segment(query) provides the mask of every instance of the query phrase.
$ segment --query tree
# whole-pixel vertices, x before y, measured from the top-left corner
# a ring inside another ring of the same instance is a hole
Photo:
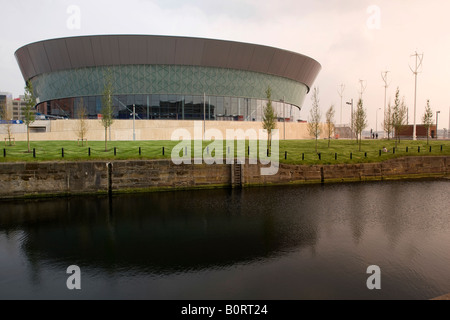
[[[335,126],[334,121],[334,116],[335,112],[334,105],[331,105],[329,109],[327,110],[326,115],[327,134],[328,138],[328,147],[330,147],[330,140],[332,135],[334,131]]]
[[[429,143],[429,130],[433,123],[433,112],[430,106],[429,101],[430,100],[427,100],[427,104],[425,110],[422,120],[423,124],[426,129],[427,141],[427,146]]]
[[[311,98],[312,100],[312,107],[310,111],[310,114],[308,122],[308,129],[310,136],[314,136],[316,141],[315,145],[315,149],[317,153],[318,147],[318,137],[320,136],[321,130],[320,126],[321,114],[319,106],[319,90],[315,87],[314,86],[313,94]]]
[[[28,152],[31,152],[30,145],[29,132],[30,134],[30,124],[34,122],[35,120],[35,114],[34,109],[36,105],[36,98],[34,94],[33,87],[33,86],[30,80],[28,80],[25,87],[25,106],[23,110],[23,120],[25,124],[27,127],[27,140]]]
[[[11,140],[13,139],[12,136],[12,121],[11,123],[12,117],[12,113],[10,109],[8,109],[6,103],[0,111],[0,117],[1,119],[6,121],[5,127],[6,131],[7,138],[6,138],[9,142],[10,147],[12,145]]]
[[[102,117],[101,122],[103,127],[105,128],[105,152],[108,151],[107,146],[107,134],[108,128],[110,128],[114,121],[113,106],[113,92],[112,75],[109,69],[105,77],[105,81],[102,99],[102,111],[101,109]]]
[[[263,119],[263,129],[267,130],[268,136],[268,146],[270,150],[271,145],[271,141],[272,129],[273,131],[276,127],[277,123],[277,116],[274,111],[272,104],[271,93],[271,89],[269,86],[266,91],[267,102],[266,106],[264,110]]]
[[[399,89],[398,87],[396,93],[395,97],[394,104],[392,111],[392,116],[391,120],[392,122],[392,126],[394,130],[396,139],[395,140],[395,147],[397,147],[397,142],[401,141],[400,140],[400,131],[402,127],[406,124],[406,116],[407,112],[406,107],[404,100],[400,101],[399,94]]]
[[[390,139],[390,135],[392,132],[392,108],[391,103],[390,101],[384,115],[383,129],[386,131],[388,138],[389,141]]]
[[[363,107],[363,100],[360,98],[358,101],[357,107],[355,112],[354,113],[354,126],[357,138],[359,134],[359,151],[361,151],[362,133],[362,131],[366,128],[368,124],[367,119],[367,115],[365,110]]]
[[[78,110],[78,124],[77,131],[79,139],[80,139],[83,147],[84,144],[84,140],[86,140],[86,136],[88,131],[87,112],[86,107],[85,107],[83,98],[80,98],[77,108]]]

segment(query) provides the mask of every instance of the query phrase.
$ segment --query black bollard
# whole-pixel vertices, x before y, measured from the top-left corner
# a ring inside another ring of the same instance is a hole
[[[89,146],[88,151],[88,155],[90,158],[91,154],[91,149]]]
[[[379,156],[381,156],[381,150],[379,150]]]
[[[408,154],[408,147],[406,147],[406,151]]]
[[[319,160],[321,160],[321,153],[318,153]]]
[[[285,160],[287,160],[287,151],[285,151]]]
[[[302,160],[304,160],[304,153],[302,153]]]
[[[337,160],[337,153],[335,153],[335,160]]]
[[[269,157],[269,149],[267,149],[267,157]]]
[[[365,158],[367,158],[367,152],[365,152]]]
[[[352,153],[350,153],[350,159],[352,159]]]
[[[64,148],[62,148],[61,152],[62,150],[62,158],[64,158]]]
[[[116,147],[114,147],[114,156],[116,156],[117,152]]]
[[[393,154],[395,154],[395,147],[393,147]]]
[[[420,153],[420,146],[418,146],[418,153]]]
[[[443,145],[440,146],[440,150],[442,153],[443,149]]]
[[[250,155],[250,146],[248,146],[248,155]]]
[[[165,153],[165,148],[163,146],[162,148],[162,153],[163,157]]]
[[[33,158],[36,158],[36,152],[34,147],[33,150]]]
[[[3,152],[4,157],[6,157],[6,149],[4,147]]]
[[[431,152],[432,148],[433,147],[429,146],[429,152]]]
[[[139,156],[141,156],[141,147],[139,147]]]

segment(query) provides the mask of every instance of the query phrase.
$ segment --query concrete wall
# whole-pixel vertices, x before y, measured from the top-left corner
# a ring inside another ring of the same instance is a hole
[[[194,122],[203,127],[203,121],[176,120],[135,120],[135,132],[137,140],[171,140],[172,133],[177,129],[185,128],[194,136]],[[74,141],[78,140],[77,129],[79,125],[79,120],[52,120],[50,121],[36,121],[32,126],[43,127],[47,127],[47,132],[31,133],[29,138],[33,141],[59,140]],[[308,127],[307,123],[302,123],[286,122],[285,124],[280,122],[277,128],[279,129],[280,139],[307,139],[311,138],[308,133]],[[206,121],[206,130],[214,128],[220,130],[225,138],[226,129],[252,129],[257,130],[262,129],[262,122],[228,121]],[[111,139],[115,141],[133,140],[133,120],[116,120],[111,127]],[[100,120],[87,120],[88,126],[87,139],[90,141],[99,141],[104,140],[104,127],[102,127]],[[13,137],[18,141],[26,141],[26,128],[23,124],[20,128],[15,128]],[[6,137],[6,129],[4,125],[0,125],[0,142]],[[325,138],[325,130],[321,130],[324,132],[321,138]]]
[[[172,188],[229,187],[232,183],[232,165],[175,165],[169,160],[136,160],[134,161],[118,161],[106,162],[102,161],[74,162],[0,163],[0,198],[5,198],[41,195],[96,193],[119,192]],[[257,185],[351,181],[377,180],[397,178],[404,178],[446,176],[450,175],[450,157],[446,156],[428,157],[409,157],[393,159],[380,163],[373,163],[326,165],[290,165],[280,164],[278,174],[270,176],[261,176],[260,172],[261,166],[245,164],[242,169],[242,180],[244,185]]]

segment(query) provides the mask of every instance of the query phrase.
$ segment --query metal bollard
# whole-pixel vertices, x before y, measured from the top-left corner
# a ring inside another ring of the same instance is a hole
[[[62,148],[61,152],[62,150],[62,158],[64,158],[64,148]]]
[[[141,147],[139,147],[139,156],[141,156]]]

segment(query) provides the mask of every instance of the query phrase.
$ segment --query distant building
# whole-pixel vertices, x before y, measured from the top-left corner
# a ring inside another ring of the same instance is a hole
[[[413,134],[413,125],[405,125],[404,127],[403,125],[399,131],[399,136],[405,138],[412,138]],[[416,124],[416,137],[419,138],[426,138],[427,136],[427,130],[425,126],[421,124],[420,125]],[[436,135],[436,125],[431,125],[429,129],[429,137],[434,138]]]
[[[3,120],[13,120],[11,119],[3,119],[4,115],[5,116],[4,112],[6,109],[11,116],[12,110],[12,94],[8,92],[0,92],[0,119]]]

